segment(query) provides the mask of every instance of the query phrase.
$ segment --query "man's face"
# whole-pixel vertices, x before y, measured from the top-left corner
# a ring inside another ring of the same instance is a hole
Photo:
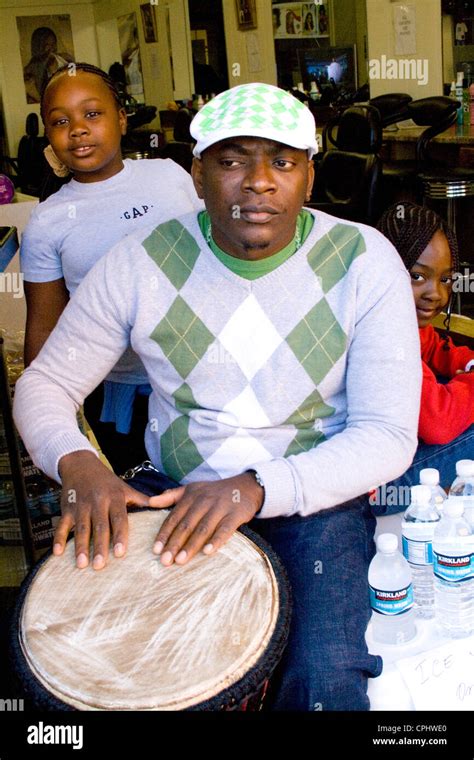
[[[241,259],[256,260],[268,257],[279,251],[289,244],[294,236],[297,216],[305,200],[309,200],[314,177],[313,161],[308,160],[307,152],[270,140],[254,137],[235,137],[218,142],[204,151],[201,159],[194,159],[192,172],[197,194],[204,200],[212,222],[212,234],[217,245],[229,254]]]

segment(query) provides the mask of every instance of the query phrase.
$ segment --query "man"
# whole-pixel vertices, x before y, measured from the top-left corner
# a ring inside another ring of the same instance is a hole
[[[312,155],[316,152],[315,125],[309,110],[287,93],[266,84],[248,84],[222,93],[201,110],[190,127],[195,140],[193,176],[198,194],[205,200],[207,211],[173,220],[139,237],[129,237],[113,248],[84,280],[41,353],[16,385],[15,411],[18,428],[37,465],[63,484],[63,513],[55,537],[55,554],[61,554],[69,531],[74,527],[78,567],[87,566],[91,535],[94,543],[94,568],[105,567],[111,526],[115,557],[125,554],[127,539],[126,504],[175,505],[158,534],[154,549],[164,565],[185,564],[200,550],[211,555],[245,522],[269,540],[287,567],[295,604],[290,638],[272,699],[273,709],[368,709],[367,676],[380,674],[381,659],[368,654],[363,635],[369,618],[367,571],[373,552],[373,520],[361,495],[405,471],[415,451],[421,376],[416,322],[408,275],[394,249],[376,230],[301,208],[310,195],[313,179]],[[152,385],[146,443],[152,463],[184,485],[148,499],[108,471],[76,428],[75,410],[116,361],[129,341],[144,363]]]

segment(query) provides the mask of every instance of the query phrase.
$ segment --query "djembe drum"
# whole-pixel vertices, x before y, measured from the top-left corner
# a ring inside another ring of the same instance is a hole
[[[162,510],[129,513],[129,549],[125,559],[111,557],[104,571],[75,568],[74,543],[70,540],[62,557],[48,556],[35,567],[25,581],[18,602],[12,640],[17,671],[25,691],[38,708],[54,710],[204,710],[259,709],[270,676],[281,657],[287,639],[290,616],[289,588],[279,560],[265,542],[246,528],[240,529],[214,556],[196,555],[187,565],[164,567],[152,552],[153,541],[168,511]]]

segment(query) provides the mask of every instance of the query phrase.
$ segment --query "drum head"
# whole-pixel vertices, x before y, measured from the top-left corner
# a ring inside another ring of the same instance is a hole
[[[156,710],[219,709],[243,697],[242,689],[247,689],[247,696],[269,676],[279,659],[286,640],[289,614],[287,591],[276,577],[281,571],[278,562],[240,532],[236,532],[227,544],[211,557],[199,554],[186,565],[165,568],[151,551],[155,537],[168,512],[161,510],[129,514],[129,549],[125,559],[110,557],[107,567],[98,573],[90,567],[80,571],[75,565],[73,541],[68,543],[63,557],[49,556],[35,572],[21,601],[18,638],[24,665],[49,694],[66,709],[95,710]],[[253,688],[244,684],[252,673]]]

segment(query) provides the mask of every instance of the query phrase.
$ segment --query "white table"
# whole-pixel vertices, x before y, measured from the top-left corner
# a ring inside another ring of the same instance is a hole
[[[382,655],[384,666],[382,674],[376,678],[368,678],[368,693],[372,710],[378,711],[383,710],[392,711],[415,710],[415,706],[406,683],[396,664],[398,660],[416,655],[426,655],[428,660],[428,656],[440,646],[452,644],[452,640],[445,637],[438,631],[434,620],[424,620],[416,617],[417,636],[409,642],[403,645],[384,645],[374,642],[370,623],[367,631],[366,638],[370,653]],[[435,663],[435,670],[432,682],[433,689],[439,688],[439,709],[443,709],[443,699],[442,684],[439,680],[439,674],[443,667],[443,662],[441,657],[439,662]],[[474,656],[466,662],[466,681],[474,684]],[[472,700],[468,699],[459,704],[458,710],[473,710]],[[474,654],[474,636],[459,641],[469,642]],[[431,664],[422,678],[427,678],[432,675],[433,664]],[[424,658],[420,657],[420,679],[423,666]]]
[[[415,710],[415,706],[406,683],[396,663],[404,658],[425,654],[429,658],[437,648],[453,642],[445,637],[438,630],[434,620],[426,620],[416,617],[417,634],[413,640],[403,645],[384,645],[374,642],[370,623],[367,631],[366,638],[370,653],[382,655],[384,666],[382,674],[376,678],[368,678],[368,693],[371,704],[371,710],[385,710],[390,711]],[[394,515],[377,518],[376,537],[381,533],[395,533],[399,540],[399,547],[401,551],[401,524],[403,511]],[[466,680],[468,684],[472,683],[472,698],[465,699],[458,709],[474,710],[474,635],[467,640],[471,645],[473,656],[466,661]],[[440,678],[436,675],[433,679],[433,689],[440,688],[440,700],[439,709],[443,709],[443,697]],[[435,663],[434,667],[437,672],[442,666]],[[420,668],[423,667],[423,658],[420,656]]]

